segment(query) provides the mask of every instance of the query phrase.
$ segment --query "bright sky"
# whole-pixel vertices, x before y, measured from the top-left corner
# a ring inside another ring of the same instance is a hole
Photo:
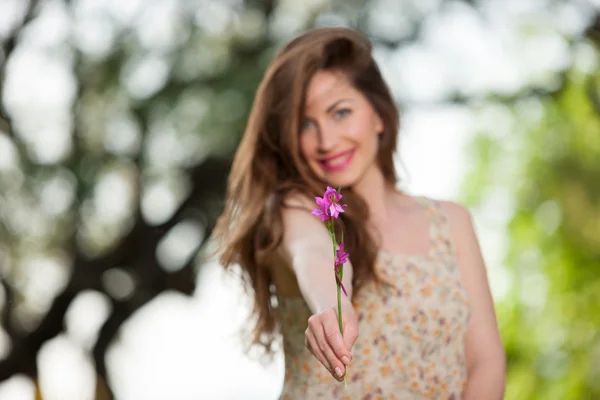
[[[391,54],[378,48],[376,54],[385,76],[393,90],[407,108],[403,110],[400,155],[410,177],[403,186],[413,193],[442,199],[459,200],[461,183],[471,163],[465,149],[482,122],[466,108],[437,104],[447,93],[457,90],[469,95],[480,95],[490,90],[513,92],[529,82],[547,80],[568,61],[569,55],[561,33],[574,34],[585,24],[585,14],[567,3],[550,13],[547,0],[492,0],[484,9],[486,21],[459,3],[426,24],[422,41]],[[196,295],[190,298],[174,294],[164,294],[145,307],[127,322],[118,341],[109,353],[108,363],[115,390],[120,400],[276,399],[281,387],[284,366],[280,356],[272,366],[264,368],[242,356],[236,333],[248,310],[248,303],[234,280],[225,276],[216,264],[204,266]],[[35,121],[29,121],[24,133],[38,142],[33,155],[43,162],[58,160],[69,148],[63,133],[65,121],[59,107],[71,101],[74,88],[72,78],[65,70],[65,63],[38,50],[43,44],[59,42],[64,36],[64,13],[58,5],[49,7],[48,15],[30,35],[33,45],[17,54],[11,68],[16,72],[6,88],[7,106],[17,112],[40,111],[52,117],[42,132]],[[68,333],[49,342],[39,354],[40,381],[46,400],[91,400],[93,370],[89,355],[84,350],[93,343],[96,332],[109,310],[106,299],[96,293],[86,293],[71,307],[67,320]],[[473,210],[495,297],[501,299],[511,281],[502,268],[504,245],[504,225],[511,212],[511,197],[501,193],[491,198],[481,210]],[[78,0],[77,15],[87,22],[76,25],[81,47],[91,54],[104,54],[113,39],[101,18],[92,18],[108,8],[121,24],[130,23],[140,11],[141,2]],[[169,48],[167,37],[176,38],[173,28],[175,0],[160,0],[154,9],[143,14],[142,20],[151,22],[161,35],[139,31],[140,40],[150,45],[156,41],[163,48]],[[0,398],[10,400],[33,400],[33,386],[27,379],[17,376],[0,385]],[[189,243],[177,237],[197,238],[203,233],[189,225],[173,238],[175,252],[163,251],[163,256],[177,264],[177,253],[188,251]],[[176,203],[167,187],[159,187],[143,207],[168,209]],[[299,2],[292,1],[277,15],[274,30],[286,31],[297,16]],[[9,143],[0,136],[0,171],[11,169],[17,157]],[[51,206],[60,210],[69,205],[65,180],[59,180],[49,189],[58,200]],[[60,283],[62,278],[56,262],[32,259],[30,265],[46,270],[46,277]],[[5,0],[0,13],[0,29],[21,4],[20,0]],[[373,17],[372,24],[387,32],[400,28],[381,13]],[[510,123],[497,114],[484,127],[494,130],[510,129]],[[99,206],[116,215],[121,211],[112,198],[98,198]],[[142,72],[160,78],[160,59],[140,67]],[[108,183],[128,197],[127,186],[113,176]],[[148,87],[137,81],[130,81],[131,91],[143,96]],[[218,33],[225,17],[221,9],[220,19],[211,20],[210,29]],[[418,2],[423,7],[433,7],[439,0]],[[389,7],[395,2],[380,0],[378,7]],[[127,139],[128,146],[135,146],[135,133]],[[5,338],[0,334],[0,350],[6,350]],[[526,38],[519,33],[528,28]],[[314,0],[311,4],[315,6],[323,2]]]

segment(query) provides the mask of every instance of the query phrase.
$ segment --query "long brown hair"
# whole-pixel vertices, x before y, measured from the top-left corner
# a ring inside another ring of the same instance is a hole
[[[320,70],[334,70],[343,72],[348,79],[368,100],[383,121],[384,128],[381,137],[377,162],[388,185],[395,185],[397,178],[393,158],[396,146],[399,117],[395,103],[371,54],[372,48],[368,39],[360,33],[344,28],[320,28],[309,31],[293,40],[280,50],[268,68],[258,88],[245,132],[236,153],[229,178],[225,207],[214,232],[221,264],[226,268],[238,263],[241,267],[245,283],[252,288],[254,299],[253,315],[254,319],[252,344],[261,344],[270,355],[276,334],[277,320],[272,300],[274,293],[273,282],[267,259],[281,243],[283,231],[281,214],[285,197],[294,190],[311,197],[323,194],[326,184],[312,173],[299,150],[299,134],[307,85],[313,75]],[[341,219],[344,227],[346,247],[351,254],[353,266],[353,289],[356,294],[368,280],[375,278],[374,265],[377,249],[376,241],[367,232],[368,209],[364,201],[350,188],[344,188],[344,198],[348,206]]]

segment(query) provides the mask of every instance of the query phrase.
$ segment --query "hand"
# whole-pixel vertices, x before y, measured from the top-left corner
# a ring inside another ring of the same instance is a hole
[[[311,352],[327,369],[336,380],[341,381],[345,374],[345,366],[349,365],[352,358],[351,351],[352,347],[358,336],[358,321],[357,316],[349,303],[346,307],[342,307],[342,328],[344,333],[343,338],[340,332],[337,314],[337,308],[333,307],[325,310],[320,313],[312,315],[308,320],[308,327],[305,332],[305,342],[306,346]]]

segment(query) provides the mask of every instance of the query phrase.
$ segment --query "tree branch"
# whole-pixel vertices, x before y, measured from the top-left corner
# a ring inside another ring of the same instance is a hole
[[[63,329],[64,316],[68,308],[78,291],[69,284],[66,289],[54,299],[51,307],[35,330],[20,337],[16,336],[11,337],[12,341],[12,346],[9,354],[4,360],[0,361],[0,381],[4,381],[14,375],[21,373],[33,378],[37,378],[37,354],[45,342],[59,334]]]
[[[7,280],[3,278],[0,278],[0,282],[4,288],[5,296],[4,309],[3,307],[1,318],[2,327],[11,338],[15,335],[13,324],[13,316],[14,296],[15,298],[14,290]]]

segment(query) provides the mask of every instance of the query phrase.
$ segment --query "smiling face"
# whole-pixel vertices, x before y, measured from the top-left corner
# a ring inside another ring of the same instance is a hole
[[[383,122],[364,95],[352,86],[343,73],[325,70],[316,73],[309,82],[307,89],[304,110],[304,118],[300,134],[300,149],[311,170],[319,177],[333,186],[352,186],[358,182],[370,168],[377,168],[376,161],[379,143],[378,134],[383,131]]]

